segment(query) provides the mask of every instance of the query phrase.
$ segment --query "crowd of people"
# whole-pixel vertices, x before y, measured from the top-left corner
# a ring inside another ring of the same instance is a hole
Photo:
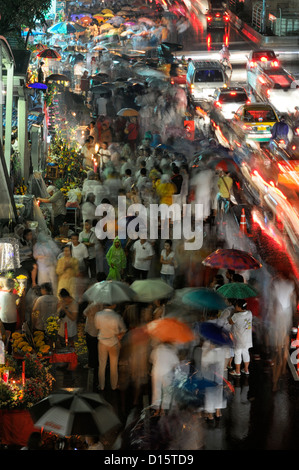
[[[63,320],[58,335],[60,345],[65,346],[64,323],[67,322],[68,340],[71,345],[77,340],[79,322],[84,323],[88,358],[86,366],[94,370],[94,389],[101,392],[107,389],[107,378],[111,390],[118,390],[125,403],[127,390],[134,389],[130,399],[133,406],[141,407],[144,394],[149,395],[152,414],[162,416],[181,405],[173,390],[175,381],[183,381],[194,372],[201,378],[215,382],[217,386],[206,389],[202,402],[192,407],[192,413],[205,418],[209,422],[220,419],[227,402],[224,390],[224,380],[249,375],[252,357],[259,360],[265,349],[264,338],[273,339],[273,344],[267,344],[270,350],[285,352],[296,300],[296,287],[293,279],[273,278],[273,290],[267,290],[267,296],[260,295],[258,307],[248,300],[229,300],[226,310],[198,313],[198,318],[223,326],[234,338],[234,347],[221,347],[199,335],[194,324],[188,320],[194,334],[194,340],[183,345],[147,339],[146,326],[149,322],[171,316],[175,293],[186,287],[209,287],[215,291],[226,282],[257,282],[251,274],[222,270],[207,270],[201,262],[206,252],[222,245],[206,228],[215,226],[218,212],[226,212],[230,202],[230,191],[234,183],[233,175],[222,167],[193,172],[193,153],[187,153],[190,148],[213,148],[216,154],[220,147],[216,141],[198,129],[193,147],[183,133],[187,107],[186,94],[182,88],[173,86],[156,88],[145,82],[138,88],[128,81],[116,92],[95,97],[81,81],[81,90],[87,110],[92,113],[86,129],[87,137],[81,148],[86,178],[82,183],[82,197],[78,227],[68,226],[66,199],[53,179],[47,187],[48,197],[39,197],[39,205],[50,205],[52,213],[52,223],[47,233],[18,225],[15,234],[19,243],[21,271],[27,273],[28,281],[24,310],[20,309],[20,299],[15,295],[13,282],[6,278],[0,292],[0,320],[5,330],[13,333],[25,320],[33,331],[45,331],[47,317],[56,315]],[[118,199],[125,195],[127,207],[138,202],[145,207],[150,225],[149,209],[152,204],[179,204],[181,216],[184,212],[186,203],[203,205],[203,248],[194,252],[184,251],[183,241],[173,238],[174,217],[170,213],[159,221],[159,231],[166,225],[169,229],[168,237],[153,239],[149,237],[123,238],[118,237],[122,222],[128,225],[129,217],[124,221],[118,218]],[[137,280],[145,280],[159,277],[173,289],[173,295],[150,302],[118,303],[88,302],[84,295],[88,288],[97,283],[110,280],[131,284]],[[99,237],[99,223],[102,217],[96,214],[98,205],[113,206],[116,216],[111,227],[101,227],[101,234],[110,229],[114,236],[109,238]],[[108,60],[102,56],[94,66],[97,73],[108,72],[108,80],[113,80],[111,69],[105,68]],[[135,116],[117,116],[118,110],[131,107],[137,111]],[[276,333],[276,338],[266,333],[269,323]],[[200,432],[194,448],[202,448]],[[184,317],[185,307],[181,307],[180,317]],[[271,298],[272,311],[268,313]],[[94,34],[99,32],[96,26]]]

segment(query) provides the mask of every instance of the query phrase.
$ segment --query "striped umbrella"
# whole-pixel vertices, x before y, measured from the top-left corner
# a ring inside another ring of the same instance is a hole
[[[231,269],[239,271],[253,269],[258,269],[262,266],[253,256],[246,252],[241,250],[235,249],[219,249],[212,253],[203,260],[203,264],[212,268],[216,268]]]

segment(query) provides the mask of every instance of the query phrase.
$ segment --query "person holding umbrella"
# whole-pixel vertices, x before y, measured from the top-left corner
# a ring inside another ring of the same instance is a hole
[[[247,304],[245,299],[236,299],[235,304],[235,311],[231,317],[229,321],[232,326],[232,330],[231,331],[234,338],[235,344],[234,357],[235,369],[229,373],[233,376],[241,376],[241,364],[243,358],[244,365],[244,369],[242,369],[243,374],[249,375],[249,368],[250,360],[249,349],[253,346],[252,339],[252,312],[246,309]]]

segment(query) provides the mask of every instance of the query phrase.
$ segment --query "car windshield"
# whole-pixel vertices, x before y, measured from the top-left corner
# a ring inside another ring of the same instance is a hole
[[[248,98],[247,97],[246,93],[236,93],[233,92],[229,93],[225,93],[220,95],[219,100],[222,103],[229,103],[242,102],[246,102]]]
[[[195,74],[195,82],[223,82],[223,75],[221,71],[222,70],[213,69],[211,70],[197,70]]]
[[[267,57],[268,59],[272,59],[276,57],[274,52],[272,51],[257,51],[252,54],[252,58],[256,60],[261,60],[262,57]]]
[[[274,122],[277,120],[274,112],[270,109],[246,109],[243,116],[243,120],[247,122]]]

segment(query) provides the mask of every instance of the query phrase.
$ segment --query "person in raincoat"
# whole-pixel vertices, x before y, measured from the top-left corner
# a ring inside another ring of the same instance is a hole
[[[106,280],[120,280],[122,276],[123,271],[126,267],[126,262],[127,262],[125,253],[121,245],[120,239],[116,236],[112,245],[108,251],[106,257],[109,267],[109,272]]]

